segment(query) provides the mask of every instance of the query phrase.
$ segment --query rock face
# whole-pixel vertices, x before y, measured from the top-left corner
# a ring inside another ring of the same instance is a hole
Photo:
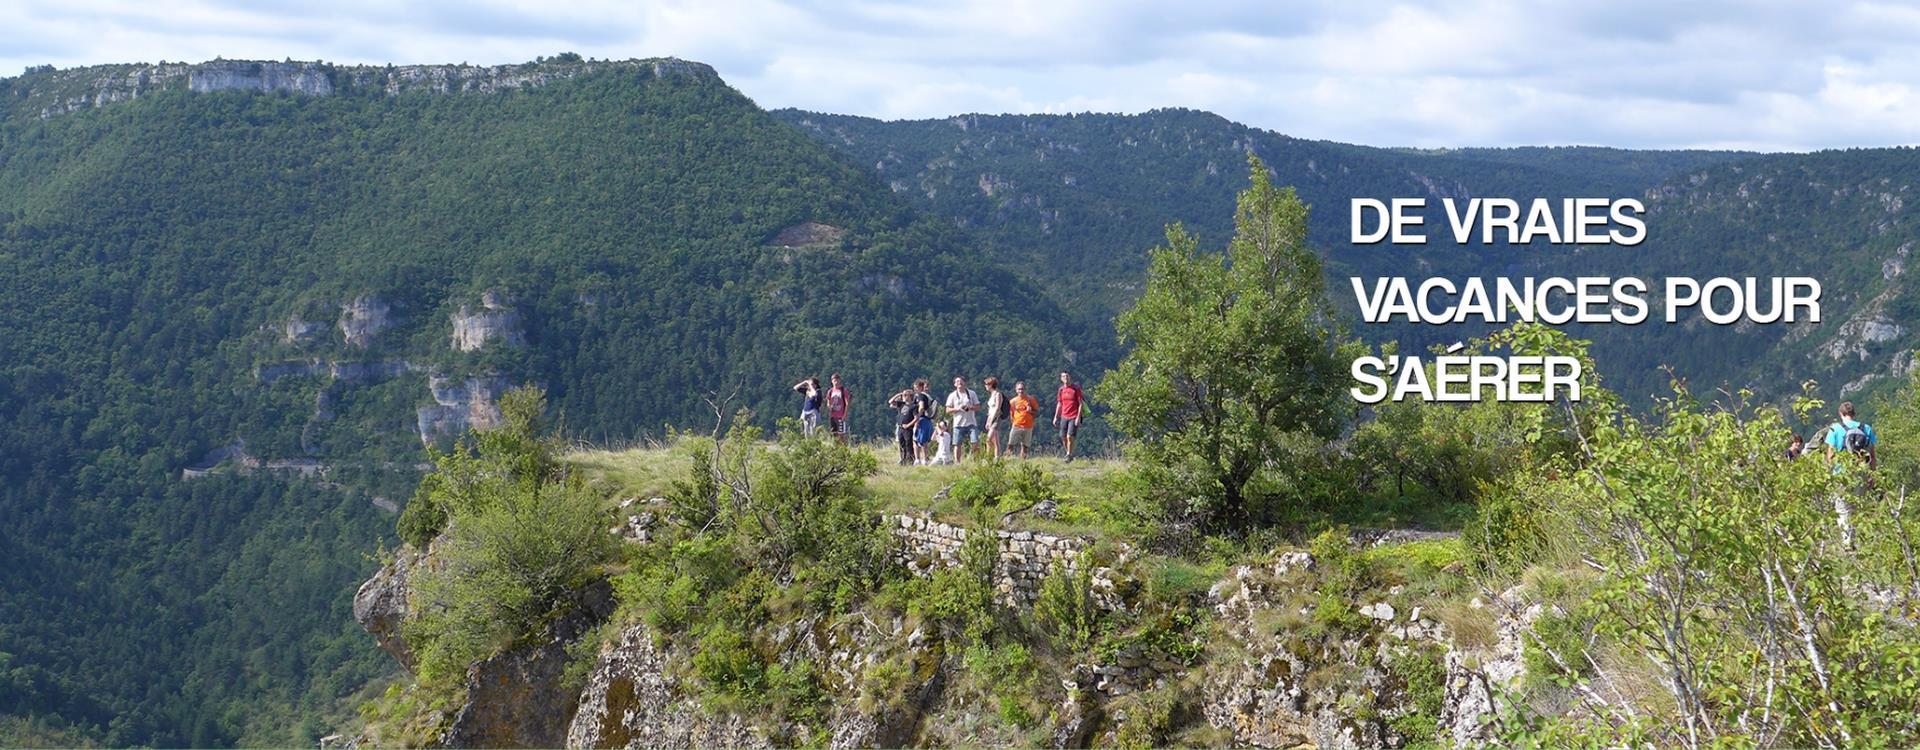
[[[313,341],[325,327],[323,323],[308,321],[295,317],[283,323],[280,327],[283,342],[290,344],[304,344]]]
[[[700,710],[698,702],[681,691],[671,677],[666,654],[655,647],[651,629],[637,625],[624,631],[615,645],[602,653],[588,679],[564,739],[567,748],[692,748],[715,747],[750,748],[771,747],[769,741],[740,716],[713,717]]]
[[[415,665],[414,656],[400,629],[407,616],[412,573],[425,557],[427,553],[404,546],[393,561],[378,571],[358,589],[353,604],[353,617],[375,640],[377,645],[411,671]]]
[[[508,346],[522,346],[526,343],[519,313],[508,305],[501,295],[491,291],[483,295],[481,309],[475,310],[464,304],[450,318],[452,329],[452,348],[457,351],[466,352],[477,351],[485,347],[489,341],[499,341]]]
[[[1399,588],[1351,603],[1350,619],[1335,627],[1308,628],[1317,561],[1308,553],[1294,550],[1261,564],[1238,566],[1206,595],[1227,653],[1243,654],[1237,664],[1201,660],[1202,668],[1132,643],[1117,649],[1100,664],[1077,664],[1061,677],[1063,692],[1035,736],[981,736],[983,706],[975,693],[946,690],[950,670],[965,659],[921,625],[864,613],[813,613],[744,633],[787,669],[806,665],[826,700],[810,724],[708,709],[682,679],[697,651],[683,638],[667,639],[644,624],[629,624],[601,646],[581,687],[570,689],[564,676],[575,645],[609,616],[614,604],[604,578],[588,586],[539,633],[468,668],[465,697],[440,735],[441,744],[457,747],[558,746],[577,748],[790,746],[823,741],[831,747],[892,747],[1042,741],[1053,747],[1105,746],[1120,741],[1140,710],[1137,695],[1178,685],[1196,714],[1233,745],[1263,747],[1391,748],[1432,741],[1472,747],[1493,741],[1492,721],[1523,676],[1522,644],[1542,605],[1527,606],[1518,587],[1489,602],[1473,601],[1485,617],[1448,622],[1475,623],[1476,642],[1462,642],[1413,602],[1401,601]],[[364,585],[355,600],[355,616],[390,654],[410,666],[413,657],[398,632],[407,615],[409,578],[432,558],[409,550]],[[921,574],[952,561],[968,530],[914,517],[882,516],[902,549],[895,561]],[[1001,567],[1083,564],[1084,540],[1014,531],[997,531]],[[638,515],[610,532],[643,545],[647,535],[630,533]],[[1108,591],[1123,590],[1137,583],[1119,579]],[[622,504],[622,511],[638,511],[638,499]],[[1302,625],[1275,628],[1291,618]],[[1003,573],[1006,587],[1020,583]]]
[[[345,344],[350,347],[364,348],[370,345],[378,334],[391,326],[391,308],[387,303],[372,295],[364,295],[344,305],[338,322]]]
[[[188,75],[188,86],[191,91],[198,93],[232,90],[263,92],[280,92],[320,96],[333,94],[332,83],[324,66],[315,62],[268,62],[220,60],[193,66]]]
[[[441,742],[446,746],[468,748],[560,747],[568,738],[568,731],[582,692],[567,687],[563,678],[568,658],[567,647],[605,621],[615,608],[611,588],[603,578],[582,589],[545,630],[529,642],[483,659],[467,670],[466,701],[455,715]]]
[[[673,58],[608,61],[558,58],[514,65],[479,66],[467,65],[341,66],[317,62],[217,60],[198,64],[110,65],[31,73],[21,78],[15,90],[45,118],[136,99],[154,91],[183,88],[198,93],[229,91],[325,96],[352,91],[373,91],[392,96],[417,93],[440,94],[467,93],[485,94],[534,88],[578,76],[605,71],[623,71],[660,78],[686,78],[719,81],[718,75],[707,65]]]
[[[1457,643],[1444,625],[1425,618],[1419,606],[1403,614],[1387,602],[1371,602],[1355,608],[1366,625],[1331,639],[1306,639],[1291,630],[1276,634],[1255,624],[1302,605],[1288,585],[1292,572],[1312,569],[1313,559],[1304,552],[1287,553],[1268,566],[1239,566],[1209,594],[1229,634],[1244,643],[1248,655],[1237,669],[1222,669],[1206,676],[1201,710],[1209,724],[1231,734],[1233,744],[1272,748],[1307,744],[1324,748],[1396,748],[1425,737],[1405,737],[1390,721],[1412,711],[1418,699],[1389,666],[1395,659],[1441,657],[1442,682],[1433,735],[1461,747],[1492,741],[1489,722],[1500,709],[1496,696],[1523,678],[1522,643],[1525,631],[1540,614],[1540,607],[1522,608],[1517,588],[1485,607],[1496,628],[1496,641],[1481,646]],[[1306,617],[1309,611],[1284,613]]]
[[[495,401],[510,387],[505,378],[495,375],[472,377],[457,382],[442,376],[434,375],[429,378],[429,390],[436,404],[418,408],[416,415],[417,429],[424,444],[430,445],[462,435],[469,429],[484,430],[498,426],[503,414]]]

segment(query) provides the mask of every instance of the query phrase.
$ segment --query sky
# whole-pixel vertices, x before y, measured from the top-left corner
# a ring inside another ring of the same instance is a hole
[[[1769,151],[1920,144],[1920,5],[1866,2],[1503,2],[1472,0],[1426,3],[1001,0],[895,3],[798,0],[401,2],[397,0],[199,0],[0,0],[0,76],[18,75],[28,65],[287,58],[345,63],[514,63],[567,51],[600,58],[673,56],[704,62],[765,108],[792,107],[889,119],[942,117],[965,113],[1139,112],[1164,107],[1192,107],[1292,136],[1383,146],[1599,145],[1632,148],[1737,148]]]

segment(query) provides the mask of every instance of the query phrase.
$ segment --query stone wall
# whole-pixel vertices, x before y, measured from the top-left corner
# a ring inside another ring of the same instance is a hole
[[[1037,597],[1042,581],[1058,562],[1067,570],[1078,570],[1083,552],[1091,545],[1087,540],[1022,530],[993,530],[999,550],[999,561],[995,571],[996,587],[1004,602],[1018,606],[1030,606]],[[882,519],[899,543],[894,552],[897,561],[915,575],[926,576],[940,569],[959,565],[961,549],[972,530],[923,516],[907,515],[886,515]],[[1095,592],[1110,594],[1113,588],[1112,570],[1108,568],[1094,568]],[[1109,608],[1119,608],[1118,599],[1096,595],[1096,599]]]

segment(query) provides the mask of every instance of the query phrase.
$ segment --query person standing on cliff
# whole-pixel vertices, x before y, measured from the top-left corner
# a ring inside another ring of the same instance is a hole
[[[913,401],[917,418],[914,438],[916,465],[925,465],[929,463],[930,455],[928,451],[928,444],[933,434],[933,425],[937,403],[936,399],[929,393],[929,383],[924,377],[915,381],[913,385]]]
[[[954,377],[953,390],[946,399],[945,407],[952,420],[953,463],[962,462],[977,444],[979,437],[980,401],[976,393],[967,387],[965,377]]]
[[[985,439],[990,458],[1001,458],[1000,435],[1005,432],[1004,424],[1008,417],[1006,397],[1000,389],[998,378],[990,376],[983,381],[986,389],[984,400],[987,414],[984,427]]]
[[[918,420],[918,413],[913,389],[909,388],[896,393],[889,399],[888,404],[896,413],[896,428],[895,437],[899,455],[899,465],[904,466],[912,465],[915,460],[915,436]]]
[[[1056,394],[1056,407],[1053,423],[1060,431],[1066,462],[1071,463],[1074,459],[1074,441],[1082,420],[1082,408],[1084,404],[1084,392],[1073,380],[1069,372],[1061,370],[1060,377],[1061,385]]]
[[[827,408],[829,432],[843,445],[849,442],[848,422],[851,401],[850,392],[843,386],[840,374],[834,373],[830,376],[831,386],[825,394],[825,404]]]
[[[817,432],[820,422],[820,408],[823,397],[819,379],[815,377],[809,377],[793,385],[791,389],[803,396],[800,419],[804,436],[811,437]]]
[[[1024,382],[1016,382],[1014,386],[1015,394],[1008,405],[1011,421],[1011,429],[1009,433],[1007,448],[1009,454],[1018,446],[1020,459],[1026,459],[1040,406],[1038,400],[1026,392]]]

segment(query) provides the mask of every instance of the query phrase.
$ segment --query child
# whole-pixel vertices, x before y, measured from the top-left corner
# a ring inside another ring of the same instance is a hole
[[[932,464],[953,464],[953,435],[946,420],[942,420],[937,423],[933,437],[937,447],[936,453],[930,462]]]

